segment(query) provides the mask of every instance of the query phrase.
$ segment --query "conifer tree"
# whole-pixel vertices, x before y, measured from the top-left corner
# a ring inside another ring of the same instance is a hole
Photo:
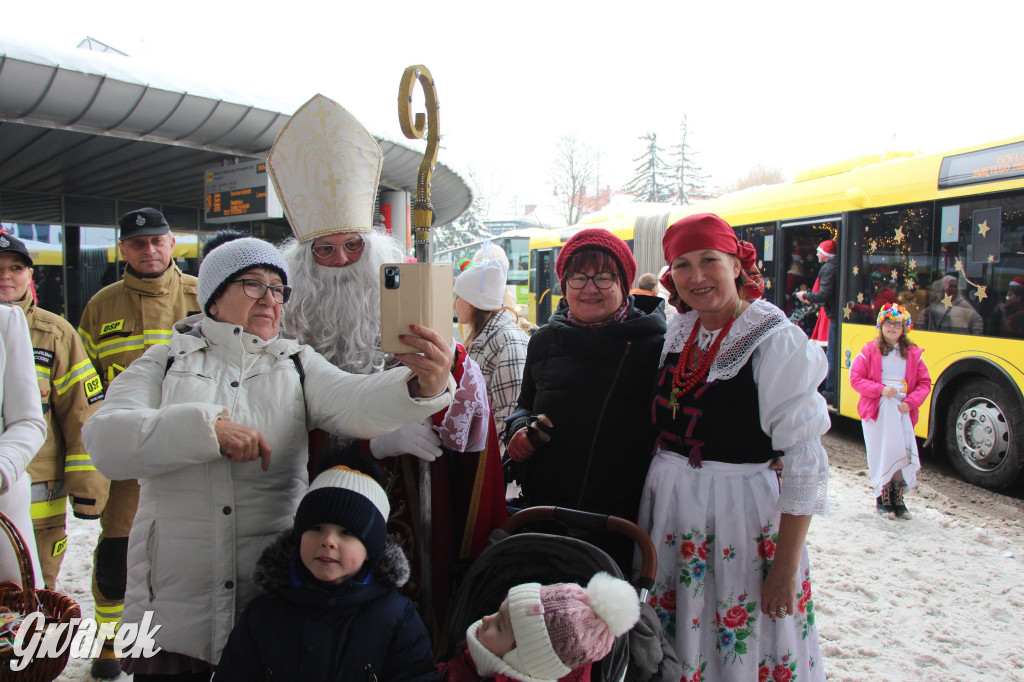
[[[622,189],[627,193],[632,194],[635,202],[649,202],[662,203],[669,202],[675,193],[670,176],[670,169],[661,156],[666,151],[657,145],[657,135],[653,133],[647,133],[637,139],[645,140],[645,152],[634,160],[638,165],[635,170],[635,177]]]
[[[695,158],[698,154],[692,148],[688,139],[689,130],[687,117],[685,113],[680,126],[681,130],[680,141],[672,151],[673,162],[675,197],[676,203],[683,205],[689,204],[696,200],[711,198],[715,195],[708,190],[706,183],[710,176],[697,164]]]

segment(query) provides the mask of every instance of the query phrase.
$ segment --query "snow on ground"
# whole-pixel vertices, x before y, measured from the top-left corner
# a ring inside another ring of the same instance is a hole
[[[1024,582],[1020,577],[1024,555],[1024,522],[1019,501],[1000,505],[997,500],[1008,500],[938,475],[922,476],[921,485],[907,497],[915,518],[909,521],[879,518],[874,512],[874,500],[863,467],[863,448],[850,438],[845,442],[831,435],[825,438],[832,460],[829,515],[815,518],[808,537],[819,634],[829,680],[877,682],[987,680],[1024,682],[1024,632],[1020,624],[1024,610]],[[90,560],[99,528],[97,523],[71,520],[67,553],[58,587],[78,600],[85,613],[92,613]],[[71,661],[60,680],[89,681],[89,661]],[[996,510],[981,508],[984,501],[996,500]],[[956,497],[954,488],[968,491]]]

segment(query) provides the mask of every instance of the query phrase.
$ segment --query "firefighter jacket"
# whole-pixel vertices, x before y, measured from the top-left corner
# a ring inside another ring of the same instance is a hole
[[[197,278],[185,274],[172,262],[170,267],[160,276],[152,278],[139,278],[128,269],[121,280],[103,288],[92,297],[84,309],[78,331],[87,353],[99,375],[104,392],[113,379],[152,346],[170,343],[173,323],[200,311],[197,299]]]
[[[184,273],[173,263],[159,278],[139,278],[127,270],[122,280],[100,290],[85,307],[78,330],[87,352],[100,376],[104,388],[131,363],[152,346],[170,343],[174,323],[200,311],[197,299],[197,279]]]
[[[97,472],[84,448],[81,438],[81,427],[96,410],[104,395],[103,386],[73,326],[60,316],[37,307],[31,296],[26,295],[21,301],[13,302],[25,312],[33,348],[35,367],[44,418],[47,425],[47,438],[27,469],[33,480],[32,516],[34,524],[42,528],[63,522],[66,495],[71,495],[74,513],[81,518],[98,518],[106,500],[108,484],[105,478]]]

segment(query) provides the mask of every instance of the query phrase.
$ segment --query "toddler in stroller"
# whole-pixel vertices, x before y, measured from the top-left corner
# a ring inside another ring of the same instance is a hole
[[[538,583],[529,583],[513,587],[496,612],[470,625],[466,632],[467,648],[460,656],[438,667],[443,679],[452,682],[486,679],[532,682],[563,680],[582,682],[590,680],[590,666],[610,652],[615,639],[629,630],[639,620],[640,608],[636,593],[630,584],[601,571],[592,578],[585,589],[574,583],[565,583],[543,586]]]
[[[526,640],[514,616],[518,595],[532,594],[532,603],[546,614],[553,607],[545,601],[550,589],[573,595],[568,601],[578,613],[585,613],[593,628],[584,628],[581,637],[591,637],[591,632],[599,632],[608,641],[600,656],[586,657],[587,663],[576,663],[582,659],[559,658],[563,667],[547,671],[552,676],[534,675],[493,672],[495,681],[554,679],[561,673],[567,680],[677,682],[683,674],[670,644],[664,642],[658,617],[645,601],[656,571],[657,555],[651,539],[635,524],[620,518],[554,507],[532,507],[513,515],[500,529],[493,531],[488,548],[474,561],[458,592],[447,634],[449,642],[467,641],[455,659],[440,665],[441,679],[450,681],[488,679],[481,669],[481,660],[495,656],[512,668],[535,645],[533,635],[542,635],[553,643],[564,631],[536,628]],[[639,548],[643,563],[636,581],[641,595],[623,580],[618,565],[603,551],[579,537],[567,537],[555,531],[585,536],[592,530],[627,535]],[[487,647],[487,652],[477,656],[473,640],[488,646],[500,629],[505,636],[510,629],[520,651]],[[608,612],[605,602],[630,611],[628,619]],[[516,532],[540,526],[555,532]],[[571,588],[551,583],[576,583]]]

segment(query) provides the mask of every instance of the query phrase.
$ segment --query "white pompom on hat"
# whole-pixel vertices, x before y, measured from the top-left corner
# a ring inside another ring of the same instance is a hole
[[[479,310],[490,311],[498,310],[503,306],[507,276],[507,266],[504,260],[498,259],[493,259],[482,262],[475,263],[463,271],[455,281],[454,286],[454,293]]]

